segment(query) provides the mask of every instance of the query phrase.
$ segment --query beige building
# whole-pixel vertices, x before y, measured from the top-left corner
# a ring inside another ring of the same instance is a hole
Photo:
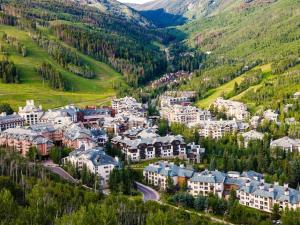
[[[29,125],[33,125],[39,123],[42,116],[44,112],[43,113],[42,107],[41,105],[37,107],[34,103],[34,100],[26,100],[26,105],[23,107],[19,107],[19,110],[18,114],[25,119],[25,123]]]
[[[247,109],[246,105],[240,102],[230,100],[226,100],[222,98],[217,98],[213,105],[219,110],[225,109],[225,112],[227,116],[236,118],[238,120],[243,120],[247,119],[250,115],[250,114],[247,110]]]
[[[222,137],[227,133],[227,134],[231,134],[239,132],[242,132],[249,127],[247,123],[238,122],[234,120],[220,120],[216,121],[206,121],[200,125],[199,133],[200,137],[210,137],[214,139],[218,139]]]
[[[179,123],[187,125],[196,124],[202,121],[211,119],[211,115],[209,111],[207,110],[202,110],[193,106],[174,105],[169,107],[165,107],[160,110],[160,116],[165,119],[170,123]]]

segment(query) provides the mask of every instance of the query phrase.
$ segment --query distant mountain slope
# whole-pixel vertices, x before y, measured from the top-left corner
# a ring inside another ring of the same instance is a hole
[[[107,13],[124,18],[132,22],[134,22],[147,26],[151,26],[151,24],[137,12],[126,5],[121,3],[116,0],[65,0],[67,1],[80,4],[80,5],[94,7],[98,9],[103,13]]]
[[[183,89],[189,89],[198,90],[199,98],[205,103],[218,89],[220,95],[226,94],[228,90],[224,93],[221,87],[228,88],[225,84],[243,74],[248,70],[257,66],[268,65],[278,71],[274,73],[274,76],[281,75],[288,69],[290,65],[295,64],[300,56],[300,2],[297,0],[260,1],[255,0],[246,2],[238,1],[234,4],[230,6],[230,10],[221,11],[215,11],[213,15],[195,20],[180,27],[182,31],[188,34],[187,43],[207,53],[207,59],[201,70],[196,73],[197,74]],[[262,87],[261,93],[268,94],[268,85]],[[291,87],[299,85],[297,80],[291,80]],[[249,80],[242,85],[247,86],[253,85]],[[285,98],[282,94],[281,99]]]
[[[141,12],[142,15],[155,24],[160,26],[169,25],[179,25],[191,20],[207,17],[226,11],[231,10],[235,8],[239,8],[248,7],[247,5],[257,4],[261,5],[271,3],[277,0],[155,0],[144,4],[127,4],[131,7]]]

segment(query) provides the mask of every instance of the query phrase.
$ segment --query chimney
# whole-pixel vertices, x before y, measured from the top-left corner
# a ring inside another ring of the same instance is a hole
[[[250,187],[250,180],[247,180],[246,183],[246,187]]]
[[[284,183],[284,188],[287,189],[288,187],[288,183]]]
[[[273,192],[274,190],[274,189],[273,185],[270,185],[269,190],[269,192]]]
[[[274,185],[279,186],[279,182],[274,182]]]
[[[260,183],[259,189],[262,190],[264,190],[264,183]]]
[[[285,188],[285,193],[284,191],[285,196],[289,196],[289,189],[287,188]]]
[[[180,164],[180,168],[185,168],[184,164]]]

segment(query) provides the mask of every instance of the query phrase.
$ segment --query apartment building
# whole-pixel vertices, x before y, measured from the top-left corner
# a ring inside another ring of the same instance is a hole
[[[10,128],[21,127],[25,125],[25,119],[19,115],[15,113],[11,115],[6,115],[6,113],[4,112],[0,114],[0,132]]]
[[[243,138],[243,143],[245,148],[247,148],[250,141],[259,140],[263,140],[264,136],[264,134],[256,131],[254,130],[253,130],[246,132],[241,134],[241,135]]]
[[[50,109],[44,113],[43,114],[40,119],[40,122],[43,123],[51,123],[54,125],[58,125],[67,126],[73,123],[76,123],[77,121],[77,116],[78,110],[75,106],[70,105],[57,109]]]
[[[89,149],[94,147],[97,145],[96,144],[92,138],[91,131],[78,124],[72,124],[72,125],[66,128],[63,135],[62,144],[67,147],[73,149],[77,149],[82,147],[83,146],[86,148],[84,149]]]
[[[164,161],[160,161],[158,162],[153,164],[149,164],[148,166],[144,168],[143,175],[147,183],[160,188],[162,190],[166,190],[168,177],[172,179],[174,185],[182,186],[186,184],[188,179],[192,177],[194,173],[193,169],[188,169],[183,166],[185,165],[182,165],[178,166],[171,162]]]
[[[3,146],[14,149],[24,156],[26,156],[27,152],[31,149],[30,148],[34,147],[38,150],[39,154],[43,156],[47,156],[48,155],[50,150],[53,146],[53,144],[50,140],[39,133],[34,131],[30,129],[20,128],[9,128],[0,134],[0,146]]]
[[[273,122],[277,122],[279,114],[273,110],[269,109],[267,110],[263,113],[264,120],[265,119]]]
[[[223,194],[224,188],[224,183],[226,176],[226,174],[222,172],[215,170],[217,171],[210,171],[206,170],[200,173],[195,173],[192,178],[188,180],[188,189],[190,194],[194,196],[200,195],[204,196],[208,196],[209,193],[212,193],[216,195],[221,198]]]
[[[33,130],[33,131],[38,133],[42,135],[46,138],[50,140],[54,143],[58,143],[60,144],[62,142],[63,136],[64,131],[63,131],[62,127],[58,127],[54,125],[51,123],[39,123],[29,127],[29,129]]]
[[[202,110],[193,106],[174,105],[169,107],[165,107],[160,110],[160,114],[161,118],[163,118],[169,121],[169,123],[179,123],[188,125],[192,124],[196,124],[200,122],[200,121],[209,120],[211,119],[211,116],[210,111],[206,110]]]
[[[118,114],[125,112],[129,113],[132,115],[138,116],[141,117],[145,117],[146,115],[146,111],[143,106],[142,103],[137,102],[135,98],[126,96],[126,97],[118,99],[113,99],[112,102],[112,109],[114,109],[117,115]]]
[[[80,170],[85,166],[90,172],[95,174],[99,176],[100,178],[101,185],[103,188],[107,188],[108,186],[109,177],[111,172],[114,168],[119,168],[119,162],[118,157],[114,158],[108,155],[104,152],[102,148],[94,148],[86,150],[80,149],[79,149],[72,151],[69,155],[69,156],[63,159],[63,163],[70,163]]]
[[[25,123],[29,125],[33,125],[40,122],[40,119],[44,113],[41,105],[37,107],[34,103],[34,100],[26,100],[26,105],[23,107],[19,107],[19,111],[18,113],[21,117],[25,119]]]
[[[210,193],[216,194],[219,198],[223,197],[228,198],[231,190],[236,190],[238,200],[240,204],[253,208],[267,212],[272,212],[273,204],[278,204],[282,210],[287,207],[290,209],[295,209],[300,207],[300,194],[299,190],[289,188],[287,184],[281,187],[278,183],[270,184],[264,182],[263,175],[250,170],[241,174],[235,171],[229,171],[227,174],[219,171],[210,171],[206,170],[200,173],[195,173],[188,181],[188,192],[194,196],[201,195],[206,196]]]
[[[114,116],[113,109],[111,108],[105,107],[107,108],[98,108],[94,107],[92,108],[88,108],[82,109],[78,111],[78,121],[82,122],[85,125],[93,126],[97,126],[99,125],[99,121],[103,121],[104,119],[108,117],[109,118],[113,116]]]
[[[250,114],[247,110],[247,109],[246,105],[240,102],[230,100],[226,100],[222,98],[217,98],[215,102],[213,104],[219,111],[225,109],[225,112],[228,117],[233,117],[237,119],[238,120],[243,120],[247,119],[250,115]]]
[[[157,157],[166,158],[178,157],[182,158],[186,158],[186,145],[181,135],[173,136],[175,135],[169,135],[162,137],[159,136],[152,138],[153,137],[147,138],[138,138],[132,140],[128,138],[120,136],[115,136],[112,140],[113,147],[120,148],[125,155],[127,160],[135,162],[142,160],[152,159]]]
[[[264,211],[268,212],[272,212],[272,207],[273,209],[274,204],[278,204],[281,209],[289,208],[290,209],[295,209],[300,207],[300,192],[297,190],[288,187],[288,183],[283,186],[278,185],[278,183],[272,184],[265,183],[263,179],[259,181],[251,180],[247,180],[245,184],[237,190],[237,196],[239,199],[240,204],[253,208]]]
[[[237,122],[236,120],[223,120],[213,121],[207,120],[209,121],[205,121],[202,123],[200,125],[199,133],[200,137],[210,137],[214,139],[218,139],[222,137],[226,134],[231,134],[239,132],[242,132],[248,128],[250,126],[246,123],[241,122]]]
[[[287,136],[284,137],[276,140],[272,140],[270,144],[270,148],[280,148],[286,151],[291,152],[300,152],[300,140],[298,139],[293,139]]]
[[[187,143],[186,149],[187,159],[189,163],[200,163],[202,159],[202,154],[203,156],[205,152],[205,148],[201,148],[201,146],[196,144],[193,142],[188,144]]]

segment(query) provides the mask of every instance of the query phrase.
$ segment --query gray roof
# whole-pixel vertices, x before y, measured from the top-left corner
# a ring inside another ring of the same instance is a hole
[[[109,165],[113,164],[111,165],[119,166],[119,162],[114,158],[108,155],[104,152],[103,148],[98,147],[96,148],[91,149],[87,150],[79,149],[73,151],[69,154],[70,156],[79,157],[83,155],[88,159],[91,160],[94,166]]]
[[[183,167],[178,166],[172,163],[170,163],[161,161],[154,164],[150,164],[150,165],[144,168],[144,171],[148,171],[160,174],[164,176],[169,176],[173,177],[176,176],[185,177],[189,178],[193,176],[194,172],[194,170],[187,169]]]
[[[21,121],[25,121],[20,115],[16,114],[12,114],[10,115],[0,116],[0,124],[8,123],[13,122],[17,120]]]
[[[119,142],[124,144],[132,148],[138,148],[139,145],[142,144],[152,145],[158,142],[169,144],[176,140],[181,142],[182,145],[184,142],[183,137],[180,135],[175,136],[173,135],[169,135],[162,137],[146,138],[140,138],[132,140],[118,136],[112,139],[113,142]]]
[[[205,170],[205,171],[199,173],[195,173],[193,177],[192,177],[190,181],[197,182],[214,183],[223,183],[226,177],[226,174],[222,172],[215,170],[217,171],[209,171]]]
[[[51,123],[40,123],[32,125],[29,128],[33,130],[33,131],[40,132],[54,132],[56,130],[53,124]]]
[[[67,138],[71,140],[73,140],[85,138],[90,138],[91,140],[91,131],[76,124],[74,124],[67,128],[64,134],[65,138]]]
[[[286,188],[283,186],[275,185],[266,183],[262,183],[258,181],[252,180],[251,180],[249,186],[242,186],[240,190],[249,193],[259,196],[269,198],[271,198],[275,200],[283,201],[287,201],[293,204],[299,203],[300,201],[300,192],[297,190],[290,188]],[[273,191],[270,191],[270,188],[273,188]],[[288,195],[284,194],[288,192]]]
[[[290,137],[285,136],[285,137],[272,141],[271,140],[270,146],[273,147],[277,147],[288,148],[293,147],[300,146],[300,140],[296,139],[288,138]]]

